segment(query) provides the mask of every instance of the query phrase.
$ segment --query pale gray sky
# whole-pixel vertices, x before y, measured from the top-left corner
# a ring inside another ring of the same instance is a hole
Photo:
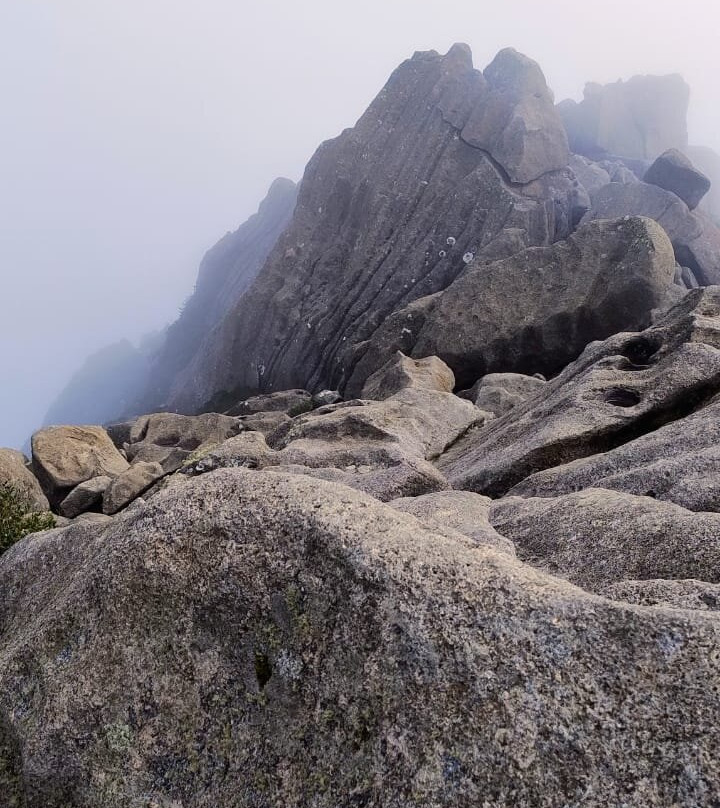
[[[443,52],[456,40],[470,43],[478,68],[483,68],[500,48],[511,45],[539,61],[557,98],[580,97],[585,81],[610,81],[640,73],[681,72],[692,86],[691,140],[720,148],[719,51],[716,40],[720,13],[712,0],[596,2],[517,0],[511,4],[481,0],[365,0],[361,3],[331,0],[0,0],[0,340],[5,358],[0,399],[0,445],[19,445],[39,423],[48,405],[86,354],[124,336],[135,338],[170,321],[191,290],[200,258],[209,246],[252,213],[275,175],[298,179],[317,144],[353,124],[397,64],[417,50],[433,48]]]

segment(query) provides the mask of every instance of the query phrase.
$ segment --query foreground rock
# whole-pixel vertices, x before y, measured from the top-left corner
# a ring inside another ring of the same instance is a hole
[[[638,334],[618,334],[601,343],[590,344],[582,356],[546,385],[543,396],[536,396],[512,409],[504,416],[461,438],[437,463],[454,488],[461,487],[498,498],[530,475],[582,458],[615,449],[691,414],[720,392],[720,287],[691,290],[682,301],[654,326]]]
[[[672,149],[665,152],[657,158],[645,174],[644,181],[658,186],[675,194],[685,202],[690,210],[696,208],[712,186],[710,180],[693,166],[692,162],[681,152],[676,149]]]
[[[444,293],[427,300],[423,310],[404,310],[390,318],[369,345],[348,387],[351,394],[370,369],[382,363],[389,352],[398,348],[414,356],[438,355],[453,369],[459,386],[470,385],[483,374],[502,371],[553,374],[578,356],[589,342],[623,330],[637,330],[649,324],[651,310],[663,304],[674,275],[675,263],[672,247],[661,227],[647,219],[636,218],[610,221],[593,221],[580,228],[568,240],[543,248],[531,248],[496,263],[472,263]],[[512,305],[508,304],[508,292],[512,289]]]
[[[112,805],[192,805],[198,808],[269,805],[333,807],[346,804],[427,806],[558,806],[581,800],[590,808],[622,803],[627,806],[710,805],[720,773],[720,702],[717,695],[719,623],[708,613],[628,607],[589,595],[453,532],[426,529],[421,522],[346,488],[297,476],[226,470],[197,479],[107,526],[77,525],[24,540],[0,559],[0,586],[7,594],[0,605],[0,738],[6,803],[50,807]]]
[[[38,480],[28,467],[28,461],[24,454],[16,450],[1,448],[0,453],[0,486],[9,485],[27,502],[31,505],[32,509],[39,512],[48,511],[50,506],[47,498],[43,492]]]
[[[715,584],[720,583],[720,513],[694,513],[673,504],[602,489],[588,489],[581,492],[550,498],[531,498],[509,497],[493,503],[489,513],[489,521],[497,531],[513,542],[521,559],[566,578],[587,589],[603,592],[608,584],[629,580],[658,579],[693,579]]]
[[[73,488],[91,478],[101,476],[115,477],[127,470],[129,464],[116,448],[105,430],[98,426],[59,426],[45,428],[35,433],[32,438],[33,468],[52,506],[57,506]]]

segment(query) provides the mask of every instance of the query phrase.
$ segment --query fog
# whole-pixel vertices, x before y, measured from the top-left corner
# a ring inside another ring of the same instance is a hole
[[[367,0],[360,4],[323,0],[255,0],[0,0],[0,334],[3,353],[0,446],[20,446],[40,423],[48,406],[87,354],[125,336],[134,340],[169,323],[192,290],[199,261],[207,248],[251,214],[276,175],[299,179],[316,145],[354,123],[397,64],[419,49],[446,51],[454,41],[467,41],[481,70],[500,48],[510,45],[539,61],[557,98],[580,97],[586,80],[606,82],[640,73],[682,73],[691,86],[690,141],[720,148],[720,108],[716,86],[720,70],[716,33],[720,12],[710,0],[584,3],[519,0],[511,4],[476,0]]]

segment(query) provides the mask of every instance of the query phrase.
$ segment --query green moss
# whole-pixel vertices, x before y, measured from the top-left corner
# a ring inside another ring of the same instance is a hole
[[[51,513],[38,513],[32,510],[32,503],[9,484],[2,484],[0,488],[0,553],[5,551],[20,539],[29,534],[55,527],[55,519]]]

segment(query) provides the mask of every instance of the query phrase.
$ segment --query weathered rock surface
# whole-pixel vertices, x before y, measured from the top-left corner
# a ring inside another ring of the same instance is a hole
[[[696,208],[711,186],[711,182],[704,174],[694,167],[691,161],[681,152],[677,149],[670,149],[658,157],[645,174],[644,181],[658,186],[673,193],[682,199],[691,211]]]
[[[103,476],[116,477],[128,468],[128,462],[119,452],[104,429],[98,426],[60,426],[45,428],[35,433],[32,438],[33,468],[52,506],[58,505],[72,489],[81,483],[94,477]]]
[[[300,389],[282,391],[251,397],[245,400],[228,410],[226,414],[236,416],[248,415],[271,412],[281,412],[292,415],[296,415],[314,408],[312,396],[308,391]]]
[[[530,248],[501,261],[487,264],[477,261],[469,266],[447,290],[428,301],[423,312],[408,308],[390,317],[372,340],[347,387],[352,395],[372,368],[380,365],[390,353],[398,349],[412,356],[437,355],[451,367],[460,386],[468,386],[485,373],[506,372],[553,374],[578,356],[589,342],[623,330],[639,329],[649,324],[651,310],[663,303],[674,276],[675,261],[671,245],[663,229],[647,219],[632,218],[588,222],[565,241],[543,248]]]
[[[720,511],[720,402],[714,400],[697,411],[621,445],[614,449],[533,474],[513,488],[510,493],[522,496],[554,496],[591,487],[605,488],[670,501],[694,511]]]
[[[601,589],[602,594],[609,598],[645,606],[656,606],[707,611],[720,611],[720,585],[694,580],[659,580],[627,580],[610,584]]]
[[[717,647],[720,629],[710,613],[632,607],[596,598],[453,532],[426,530],[418,521],[349,489],[296,476],[224,470],[162,495],[128,517],[106,526],[74,526],[22,541],[0,559],[0,710],[6,801],[46,808],[157,804],[221,808],[265,804],[334,806],[352,801],[369,805],[558,806],[582,799],[589,808],[621,803],[631,808],[712,804],[720,757]]]
[[[506,53],[494,64],[491,81],[474,69],[468,47],[457,45],[444,57],[434,52],[419,53],[399,67],[355,127],[322,145],[307,167],[291,224],[280,239],[252,285],[214,331],[201,353],[176,377],[169,404],[179,411],[195,411],[223,392],[237,400],[250,395],[288,389],[342,389],[365,345],[390,314],[420,298],[445,289],[464,269],[470,257],[501,258],[531,245],[546,245],[568,236],[587,204],[571,170],[563,167],[567,154],[564,136],[559,129],[560,147],[554,150],[538,126],[554,114],[547,104],[548,93],[537,67],[517,54]],[[498,133],[496,155],[470,145],[463,136],[470,119],[486,108],[499,114],[484,128]],[[501,162],[506,159],[509,170],[534,178],[524,185],[510,182]]]
[[[515,551],[513,543],[496,532],[487,519],[492,500],[472,492],[446,490],[414,497],[404,497],[392,500],[388,504],[395,509],[415,516],[432,529],[442,529],[449,528],[466,536],[481,545],[486,545],[514,555]]]
[[[436,356],[431,356],[419,359],[412,359],[399,352],[369,378],[365,384],[361,393],[362,399],[384,400],[406,388],[432,390],[440,392],[452,393],[455,385],[455,377],[449,367]]]
[[[70,492],[60,504],[59,509],[61,514],[67,518],[72,519],[89,510],[102,501],[104,492],[112,482],[112,478],[105,476],[98,476],[79,484]]]
[[[661,225],[671,239],[678,262],[684,266],[688,266],[704,286],[720,282],[720,229],[706,216],[699,212],[693,213],[678,196],[657,186],[642,182],[627,184],[613,182],[591,194],[592,207],[583,219],[584,223],[594,220],[601,220],[623,216],[642,216],[652,218]]]
[[[481,410],[493,413],[497,418],[534,395],[544,388],[546,381],[536,377],[513,373],[494,373],[485,375],[468,392],[467,398],[472,401]]]
[[[586,84],[583,102],[567,100],[557,106],[567,132],[570,147],[573,152],[596,159],[606,154],[653,160],[668,149],[688,146],[687,117],[690,89],[680,75],[662,76],[635,76],[628,80],[605,85],[590,83]]]
[[[20,496],[32,506],[33,510],[41,512],[50,510],[49,503],[37,479],[28,466],[28,460],[23,453],[16,450],[5,448],[0,448],[0,486],[8,485],[15,489]]]
[[[556,378],[548,382],[543,396],[530,399],[499,418],[459,439],[436,464],[454,486],[498,497],[532,474],[585,457],[612,450],[687,415],[712,399],[720,390],[720,287],[689,291],[684,300],[655,325],[639,334],[617,334],[601,343],[594,343]]]
[[[194,416],[186,416],[173,413],[157,413],[141,416],[135,420],[131,429],[128,448],[128,458],[133,459],[141,447],[148,445],[177,448],[189,451],[195,450],[205,444],[217,444],[238,433],[241,428],[236,418],[215,413],[205,413]]]
[[[438,455],[472,426],[483,421],[485,415],[470,403],[451,394],[410,386],[382,401],[353,401],[327,406],[288,421],[270,435],[270,447],[259,432],[245,432],[206,452],[185,470],[190,474],[204,473],[218,468],[237,467],[277,470],[307,475],[345,484],[385,501],[405,496],[416,496],[448,488],[447,480],[428,461]]]
[[[107,515],[113,515],[130,504],[166,474],[163,468],[158,462],[151,462],[137,461],[122,474],[115,478],[106,489],[103,496],[103,513]]]
[[[609,583],[627,580],[658,579],[694,579],[716,584],[720,582],[720,514],[691,512],[674,504],[603,489],[588,489],[584,491],[551,498],[508,497],[493,503],[489,512],[489,521],[496,530],[515,544],[519,558],[554,574],[558,574],[587,589],[599,591]]]

